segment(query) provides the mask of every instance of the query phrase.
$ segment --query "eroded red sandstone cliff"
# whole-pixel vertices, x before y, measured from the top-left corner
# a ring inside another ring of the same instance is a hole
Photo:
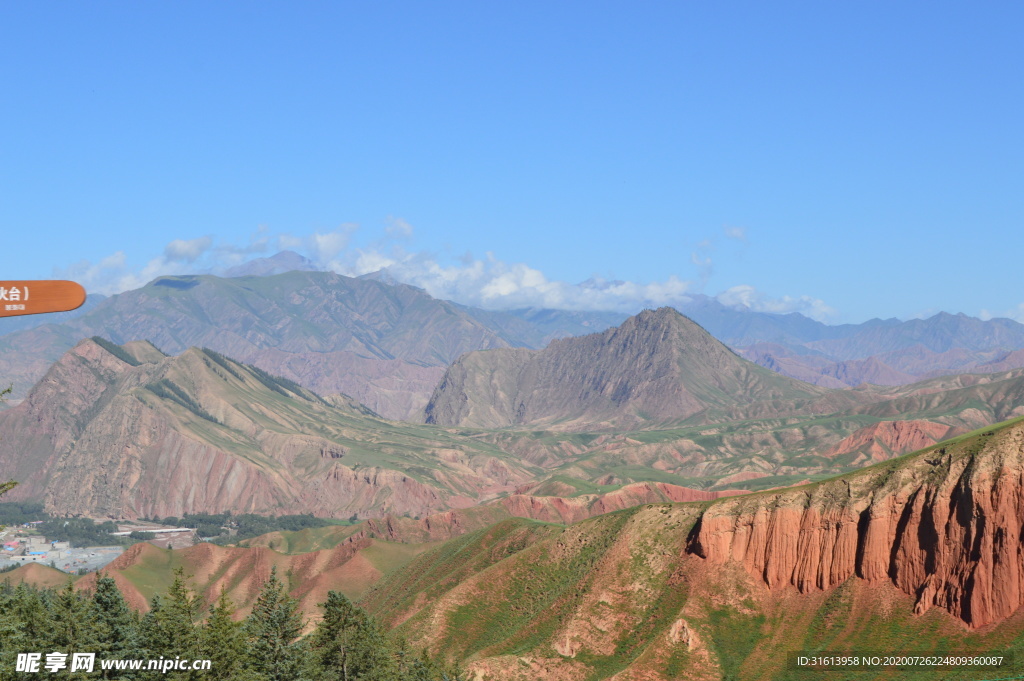
[[[846,454],[861,453],[864,459],[877,463],[901,454],[912,452],[964,433],[966,430],[936,422],[921,420],[883,421],[861,428],[832,447],[823,455],[832,458]]]
[[[721,500],[709,507],[692,533],[689,550],[716,565],[735,560],[772,589],[795,587],[802,592],[830,588],[855,575],[871,582],[890,580],[901,590],[917,598],[916,612],[921,613],[934,606],[941,607],[975,628],[1004,620],[1024,605],[1024,423],[999,430],[816,485]]]

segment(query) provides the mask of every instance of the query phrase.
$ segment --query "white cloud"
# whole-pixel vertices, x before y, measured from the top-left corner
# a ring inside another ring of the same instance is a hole
[[[55,269],[55,277],[62,279],[68,279],[78,282],[90,293],[98,293],[110,295],[141,287],[158,276],[193,273],[195,269],[187,261],[173,260],[164,255],[151,259],[142,268],[133,271],[128,265],[124,251],[118,251],[95,264],[85,260],[75,263],[65,269]]]
[[[643,308],[682,304],[691,300],[687,293],[693,284],[673,276],[664,281],[644,284],[593,279],[577,284],[549,279],[544,273],[523,263],[506,263],[489,252],[484,259],[461,258],[458,265],[445,266],[428,254],[413,254],[387,267],[387,273],[396,279],[422,288],[435,297],[491,309],[506,309],[527,307],[636,312]]]
[[[743,242],[746,242],[747,238],[747,231],[745,227],[733,226],[725,226],[723,229],[724,233],[727,238]]]
[[[754,311],[781,314],[796,312],[821,322],[827,322],[834,321],[838,315],[837,311],[819,299],[804,295],[799,297],[785,296],[778,298],[772,298],[756,290],[752,285],[739,285],[730,288],[716,296],[717,300],[724,305],[749,309]]]
[[[336,231],[324,233],[315,233],[307,239],[307,247],[310,251],[310,256],[315,262],[325,263],[334,260],[348,245],[354,232],[358,229],[358,225],[351,223],[344,223]]]
[[[254,255],[292,249],[312,259],[320,268],[349,276],[359,276],[383,270],[393,279],[422,288],[435,297],[490,309],[507,309],[528,307],[579,310],[610,310],[633,314],[644,308],[686,305],[710,275],[713,244],[701,242],[690,256],[699,276],[693,281],[674,275],[663,280],[645,283],[595,278],[576,284],[549,278],[545,273],[525,263],[509,263],[488,252],[482,259],[469,253],[445,259],[427,251],[408,251],[405,247],[414,234],[413,227],[401,218],[389,218],[382,238],[360,248],[351,244],[359,226],[347,222],[333,230],[304,235],[271,232],[263,225],[250,236],[247,244],[214,243],[210,237],[171,240],[162,254],[139,267],[130,267],[124,253],[119,251],[94,264],[83,260],[58,273],[61,277],[79,281],[90,292],[112,294],[139,287],[162,275],[217,273],[251,259]],[[722,303],[764,312],[799,312],[822,321],[834,319],[836,312],[822,301],[808,296],[771,298],[748,285],[732,287],[717,297]]]
[[[414,231],[412,225],[405,220],[397,217],[389,216],[385,230],[388,236],[397,239],[411,239]]]
[[[209,249],[213,242],[212,238],[208,236],[198,238],[189,240],[176,239],[167,244],[164,251],[164,257],[171,261],[194,262]]]
[[[386,269],[397,264],[397,261],[378,252],[374,251],[360,251],[355,261],[354,268],[340,268],[347,272],[350,276],[359,276],[375,272]]]
[[[240,264],[256,254],[267,254],[278,238],[270,234],[269,228],[265,225],[261,225],[251,234],[247,245],[239,246],[232,244],[222,243],[217,245],[212,249],[211,258],[211,270],[216,271],[226,269]]]
[[[982,309],[979,316],[982,320],[987,321],[991,319],[1000,317],[1011,319],[1020,323],[1024,323],[1024,303],[1020,303],[1015,307],[1002,313],[994,313],[986,309]]]

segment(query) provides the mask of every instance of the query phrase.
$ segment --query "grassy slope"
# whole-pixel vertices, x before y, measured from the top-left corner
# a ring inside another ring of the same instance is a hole
[[[69,579],[73,579],[70,575],[47,565],[35,563],[27,563],[0,576],[0,582],[8,582],[12,585],[17,585],[23,582],[42,587],[61,588]]]
[[[764,473],[767,477],[725,485],[732,488],[756,490],[793,484],[806,479],[819,480],[855,470],[850,456],[830,459],[819,455],[859,429],[887,420],[924,420],[970,429],[1016,416],[1024,403],[1024,377],[1015,371],[985,376],[944,377],[894,389],[849,391],[862,393],[859,406],[846,407],[834,413],[732,420],[716,424],[683,425],[622,433],[492,432],[461,429],[459,433],[490,442],[545,466],[551,479],[564,483],[573,478],[585,486],[613,476],[617,485],[637,481],[658,481],[702,489],[715,486],[718,479],[743,470]],[[558,460],[541,461],[544,456],[556,455]]]
[[[1024,614],[984,630],[970,631],[940,608],[913,616],[913,599],[887,583],[873,587],[854,577],[832,591],[801,595],[791,588],[772,592],[734,565],[709,571],[702,559],[684,554],[687,535],[705,504],[651,504],[595,518],[564,528],[515,519],[455,540],[426,553],[386,578],[366,596],[363,604],[414,642],[450,658],[465,659],[487,679],[604,679],[620,673],[619,679],[821,679],[823,672],[789,669],[787,652],[845,651],[924,654],[1013,652],[1016,658],[1010,667],[984,671],[905,669],[833,672],[829,679],[995,679],[1024,674]],[[941,445],[966,453],[980,449],[994,428],[984,428]],[[870,468],[871,474],[913,463],[935,447]]]
[[[1000,679],[1024,674],[1024,613],[984,630],[971,631],[939,608],[913,616],[913,599],[887,583],[872,586],[854,577],[833,590],[800,595],[793,588],[770,591],[734,564],[709,570],[704,561],[685,552],[689,532],[707,504],[648,504],[593,518],[567,527],[512,517],[438,545],[399,545],[372,539],[346,563],[359,569],[326,571],[317,566],[332,564],[302,550],[339,547],[355,528],[336,527],[277,534],[263,541],[297,553],[290,556],[266,549],[226,549],[207,545],[171,552],[143,546],[133,563],[118,571],[145,599],[168,588],[174,567],[183,566],[209,601],[224,587],[243,608],[249,604],[255,572],[276,564],[311,615],[327,588],[341,589],[418,646],[425,646],[447,658],[465,660],[487,680],[568,679],[621,679],[765,679],[793,681],[822,678],[822,672],[790,669],[787,654],[795,652],[859,652],[932,654],[1013,652],[1014,666],[988,671],[905,669],[833,672],[828,679]],[[939,445],[964,455],[978,451],[996,429],[1024,421],[1019,419],[1000,426],[982,429]],[[843,477],[872,475],[916,463],[935,446]],[[369,589],[371,574],[384,575]],[[743,498],[750,503],[766,492]]]

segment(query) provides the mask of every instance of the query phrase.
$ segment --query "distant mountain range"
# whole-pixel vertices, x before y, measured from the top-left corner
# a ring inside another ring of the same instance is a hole
[[[466,352],[479,349],[517,346],[538,347],[554,336],[599,330],[622,319],[605,313],[487,312],[436,300],[417,288],[320,272],[291,272],[277,275],[222,278],[209,275],[159,278],[141,288],[98,301],[91,309],[61,323],[38,326],[0,336],[0,376],[15,384],[15,397],[22,397],[54,361],[83,338],[99,336],[117,344],[138,340],[150,341],[166,353],[177,354],[192,346],[207,347],[298,382],[323,394],[346,393],[388,418],[421,420],[423,407],[446,366]]]
[[[53,364],[23,402],[0,414],[0,478],[20,481],[10,498],[45,502],[51,513],[108,517],[173,516],[197,512],[311,513],[339,518],[405,514],[414,516],[477,505],[502,496],[532,490],[540,494],[608,493],[633,483],[661,483],[702,491],[773,488],[852,470],[1024,412],[1024,371],[945,377],[905,387],[832,390],[786,378],[739,357],[675,310],[646,311],[605,332],[555,341],[543,350],[500,348],[466,354],[448,369],[427,410],[432,424],[421,425],[384,420],[356,400],[340,395],[325,396],[209,349],[192,348],[170,357],[145,340],[116,345],[98,336],[79,343]]]
[[[22,325],[0,337],[0,375],[17,382],[21,400],[0,413],[0,479],[19,481],[4,501],[41,501],[53,515],[126,518],[208,512],[303,513],[365,522],[265,536],[233,548],[201,544],[178,552],[137,544],[109,567],[134,607],[144,610],[175,567],[184,567],[206,603],[223,591],[249,608],[271,566],[288,575],[290,592],[311,615],[331,588],[346,592],[418,648],[466,665],[475,675],[506,679],[621,678],[790,678],[785,649],[989,653],[1020,648],[1024,521],[1024,325],[950,315],[830,327],[800,316],[740,311],[699,295],[682,312],[667,307],[626,315],[550,310],[485,311],[442,301],[381,275],[353,278],[316,271],[296,254],[280,254],[221,276],[164,277],[41,326]],[[30,565],[11,573],[11,578],[61,583],[44,565]],[[1019,658],[1003,675],[1024,670]]]
[[[998,318],[985,321],[960,314],[939,313],[927,319],[898,320],[873,319],[860,324],[826,325],[796,313],[784,314],[761,313],[724,305],[712,297],[695,295],[689,303],[679,306],[679,310],[699,323],[713,335],[745,357],[782,374],[825,387],[842,388],[868,383],[883,385],[901,385],[928,378],[957,373],[990,373],[1024,366],[1024,325],[1009,319]]]
[[[224,277],[204,276],[162,277],[140,289],[107,298],[91,295],[82,309],[66,313],[0,319],[0,375],[15,385],[15,398],[21,398],[52,362],[81,339],[97,335],[116,343],[147,339],[172,355],[194,345],[209,347],[322,393],[346,393],[388,418],[417,421],[445,368],[467,351],[503,347],[542,348],[555,339],[599,332],[621,324],[628,316],[622,313],[527,309],[494,312],[434,299],[420,289],[398,283],[384,272],[353,278],[317,271],[315,264],[297,253],[286,251],[229,269]],[[955,373],[994,373],[1024,366],[1024,325],[1008,319],[983,320],[944,312],[923,320],[874,319],[862,324],[826,325],[799,314],[770,314],[725,305],[713,297],[696,294],[677,308],[743,357],[783,375],[828,388],[846,388],[862,384],[899,385]]]

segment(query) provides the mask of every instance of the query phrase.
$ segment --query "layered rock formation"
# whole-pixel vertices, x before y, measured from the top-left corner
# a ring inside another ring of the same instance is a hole
[[[328,590],[339,590],[352,599],[359,596],[383,575],[380,567],[388,568],[394,565],[376,565],[366,557],[367,550],[379,543],[362,533],[356,533],[331,548],[294,555],[284,555],[264,547],[245,549],[203,543],[175,552],[175,563],[185,568],[189,578],[190,587],[196,591],[202,607],[210,607],[224,591],[238,609],[238,615],[247,614],[273,568],[277,568],[279,576],[289,575],[290,595],[298,600],[299,609],[307,618],[307,630],[321,613],[319,604],[326,600]],[[114,578],[129,604],[138,611],[145,612],[149,610],[151,594],[147,594],[149,585],[141,585],[131,575],[161,573],[170,569],[165,551],[145,542],[132,546],[105,568],[104,573]],[[96,573],[90,573],[75,583],[75,588],[81,590],[95,589]],[[399,564],[412,558],[418,551],[406,551],[393,562]]]
[[[621,678],[778,679],[787,672],[779,641],[800,641],[809,650],[873,649],[924,655],[947,654],[954,640],[957,653],[991,655],[1013,650],[1020,635],[1024,587],[1024,424],[1019,421],[951,441],[862,471],[809,486],[694,503],[647,502],[566,526],[507,517],[509,509],[561,518],[567,508],[599,510],[593,499],[509,498],[481,507],[438,514],[421,521],[393,518],[345,528],[323,528],[274,536],[248,550],[200,545],[169,555],[144,544],[131,549],[109,568],[136,608],[145,609],[150,584],[166,580],[173,565],[184,565],[208,603],[224,588],[236,602],[247,608],[273,565],[290,576],[289,590],[311,617],[329,588],[362,596],[362,604],[417,647],[466,666],[470,672],[510,679]],[[688,499],[701,494],[679,488],[630,486],[628,502],[657,495]],[[1024,663],[1011,659],[1001,674],[1024,674]],[[270,549],[275,546],[308,551],[288,556]],[[44,579],[23,569],[13,577]],[[399,548],[380,539],[417,543]],[[451,538],[428,547],[419,542]]]
[[[416,519],[389,517],[367,520],[365,526],[368,536],[397,542],[418,543],[451,539],[483,528],[509,518],[523,518],[561,524],[572,524],[589,518],[646,504],[707,501],[749,493],[745,490],[730,490],[704,491],[663,483],[644,482],[626,485],[617,490],[603,494],[586,494],[570,497],[515,494],[471,508],[447,511]],[[261,545],[262,540],[253,540],[249,545]]]
[[[833,458],[852,455],[857,456],[851,464],[877,463],[899,455],[919,450],[943,440],[963,434],[963,429],[941,423],[921,420],[882,421],[860,429],[846,438],[824,453],[825,457]]]
[[[702,515],[691,536],[690,551],[719,566],[734,561],[773,590],[792,586],[803,592],[833,588],[854,575],[873,583],[888,581],[915,599],[918,614],[937,605],[975,628],[1004,620],[1024,605],[1024,426],[1018,421],[1012,426],[934,448],[908,458],[814,485],[716,502]]]
[[[206,350],[191,349],[177,357],[168,357],[146,342],[121,347],[96,339],[83,341],[59,360],[21,404],[0,414],[0,478],[20,481],[10,499],[45,500],[48,511],[55,514],[121,517],[172,516],[200,512],[311,513],[332,518],[389,513],[417,515],[466,506],[534,479],[527,467],[496,449],[418,426],[396,427],[348,398],[326,400],[284,379],[279,379]]]

